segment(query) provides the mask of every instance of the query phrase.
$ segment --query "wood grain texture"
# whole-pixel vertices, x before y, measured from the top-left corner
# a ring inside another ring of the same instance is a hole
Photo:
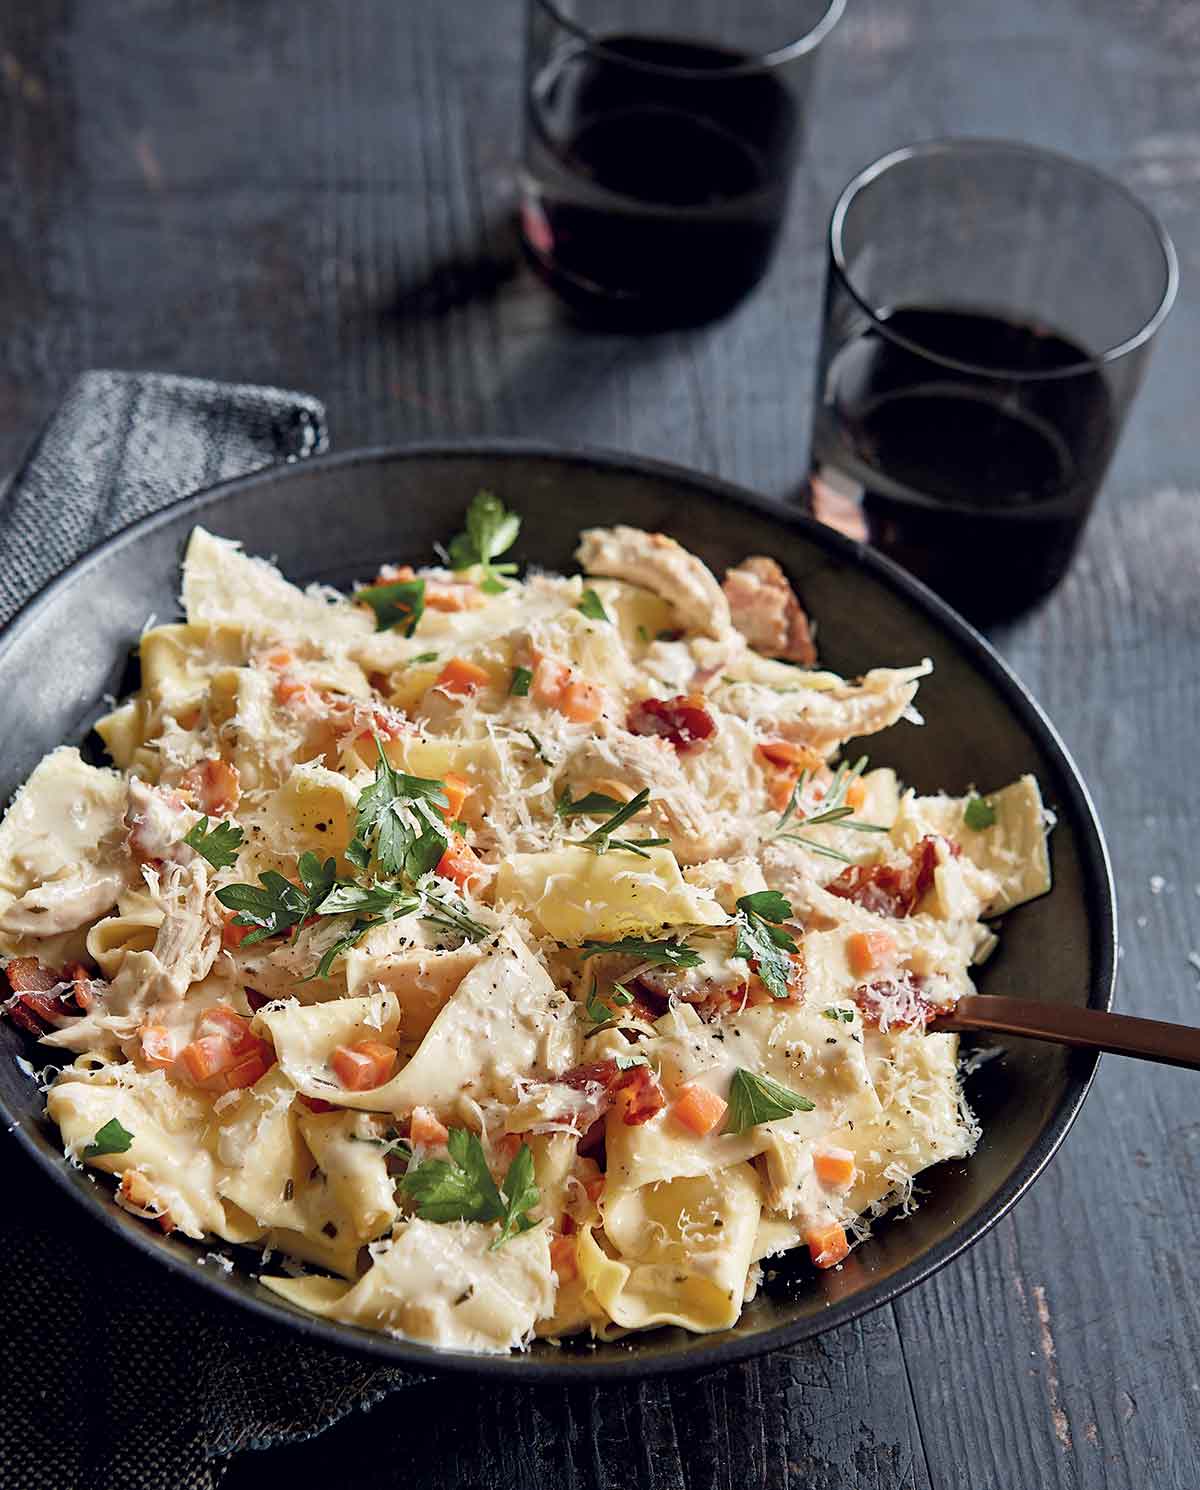
[[[717,328],[634,339],[575,330],[519,262],[511,224],[522,45],[520,0],[86,0],[6,5],[0,20],[0,316],[0,467],[10,467],[69,379],[84,366],[138,366],[307,387],[327,401],[337,445],[502,432],[608,445],[693,464],[777,494],[793,493],[804,473],[825,215],[850,172],[895,143],[950,132],[1017,136],[1073,152],[1114,171],[1163,213],[1180,249],[1184,291],[1156,355],[1078,562],[1055,597],[997,639],[1058,724],[1093,788],[1112,846],[1122,906],[1121,1006],[1133,1013],[1195,1022],[1200,988],[1187,952],[1200,948],[1200,860],[1193,754],[1200,727],[1200,479],[1194,434],[1195,346],[1200,338],[1200,19],[1189,0],[854,0],[828,47],[783,250],[758,294]],[[1193,1262],[1200,1244],[1200,1089],[1190,1075],[1106,1059],[1076,1131],[1033,1194],[969,1255],[894,1308],[810,1344],[717,1375],[596,1393],[424,1388],[346,1420],[313,1444],[237,1457],[225,1481],[231,1490],[293,1477],[374,1487],[768,1487],[772,1490],[1024,1490],[1028,1487],[1195,1490],[1200,1318]]]

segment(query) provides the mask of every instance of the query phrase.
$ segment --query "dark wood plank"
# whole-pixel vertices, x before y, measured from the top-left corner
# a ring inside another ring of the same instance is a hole
[[[1199,23],[1187,2],[858,0],[830,44],[783,252],[757,296],[716,329],[635,339],[575,331],[519,262],[510,221],[520,85],[520,4],[374,0],[144,0],[137,6],[47,0],[0,16],[0,317],[0,467],[9,467],[72,374],[84,365],[133,365],[302,385],[327,398],[338,444],[503,433],[612,445],[702,466],[779,495],[803,479],[825,214],[849,172],[897,142],[948,131],[1017,135],[1079,154],[1113,170],[1161,210],[1179,244],[1185,283],[1075,569],[1046,607],[997,638],[1077,753],[1108,828],[1122,900],[1122,1007],[1152,1016],[1197,1020],[1200,905],[1192,752],[1200,720],[1200,519],[1192,429],[1200,263]],[[1192,1078],[1107,1059],[1078,1126],[1047,1177],[988,1240],[897,1308],[795,1350],[711,1377],[600,1393],[424,1388],[347,1419],[312,1444],[238,1456],[228,1486],[322,1473],[372,1486],[755,1486],[840,1489],[1194,1486],[1198,1308],[1189,1268],[1199,1240],[1200,1121]]]

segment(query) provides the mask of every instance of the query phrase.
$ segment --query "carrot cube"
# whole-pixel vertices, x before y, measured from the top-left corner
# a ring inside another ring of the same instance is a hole
[[[464,777],[449,771],[442,779],[449,805],[443,811],[443,815],[449,822],[458,819],[467,797],[471,794],[472,786]]]
[[[816,1151],[813,1156],[813,1164],[816,1177],[826,1187],[841,1191],[849,1189],[853,1182],[855,1171],[855,1158],[851,1151],[838,1147],[831,1147]]]
[[[835,1223],[813,1229],[808,1233],[806,1240],[812,1261],[819,1268],[825,1269],[835,1266],[848,1255],[849,1245],[844,1228]]]
[[[770,740],[759,742],[756,748],[757,753],[764,762],[773,766],[791,770],[798,775],[801,770],[816,771],[823,765],[823,758],[811,748],[795,742],[786,740]]]
[[[844,803],[857,812],[863,807],[866,799],[866,787],[861,778],[857,777],[847,785],[844,795]]]
[[[413,1143],[433,1147],[447,1144],[449,1132],[428,1107],[418,1106],[413,1109],[410,1121],[410,1138]]]
[[[155,1069],[168,1069],[174,1065],[176,1057],[169,1031],[163,1025],[144,1025],[140,1031],[141,1056],[144,1063]]]
[[[690,1084],[682,1087],[672,1109],[673,1115],[681,1124],[698,1136],[704,1136],[713,1131],[723,1119],[729,1106],[720,1096],[700,1084]]]
[[[570,721],[576,723],[592,723],[601,717],[603,705],[603,694],[599,687],[592,683],[582,680],[573,680],[566,685],[557,704],[559,711]]]
[[[892,935],[885,931],[854,932],[847,940],[846,951],[851,970],[857,976],[862,976],[880,969],[896,957],[897,945]]]
[[[571,670],[566,664],[548,657],[538,657],[535,662],[531,691],[536,702],[544,706],[553,707],[558,705],[571,679]]]
[[[477,875],[480,865],[480,861],[473,851],[459,835],[455,835],[448,847],[441,857],[435,870],[437,876],[451,880],[461,888],[466,888],[471,880]]]
[[[435,685],[448,693],[463,695],[471,695],[490,682],[489,675],[485,669],[466,659],[459,657],[453,657],[446,663],[439,674]]]
[[[380,1042],[364,1041],[351,1046],[339,1046],[334,1050],[331,1062],[334,1072],[345,1089],[353,1091],[371,1090],[382,1085],[390,1078],[396,1062],[396,1051]]]

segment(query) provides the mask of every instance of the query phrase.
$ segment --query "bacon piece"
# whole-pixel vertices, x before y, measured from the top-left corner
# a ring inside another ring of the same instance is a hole
[[[741,633],[751,647],[764,655],[807,665],[815,664],[816,654],[808,619],[782,569],[774,559],[756,555],[728,570],[722,587],[729,604],[733,626]]]
[[[26,1032],[39,1038],[49,1029],[62,1027],[65,1021],[84,1012],[94,1004],[94,998],[90,986],[90,973],[80,964],[74,963],[59,971],[45,967],[34,957],[17,957],[10,960],[5,971],[13,997],[3,1006],[13,1023]]]
[[[701,695],[679,695],[669,699],[647,698],[631,707],[625,727],[633,735],[664,737],[679,753],[701,748],[716,732],[716,724]]]
[[[191,794],[199,810],[208,815],[224,815],[236,810],[240,796],[240,779],[236,767],[220,758],[208,758],[187,769],[179,783],[181,789]]]
[[[937,854],[938,839],[926,835],[911,851],[909,864],[899,868],[885,864],[851,865],[825,888],[833,895],[850,900],[874,913],[895,918],[904,918],[911,915],[919,901],[932,884],[938,859]]]
[[[861,985],[855,989],[854,998],[860,1010],[865,1025],[887,1029],[917,1026],[923,1028],[929,1020],[953,1007],[953,1001],[939,1001],[926,994],[927,982],[922,976],[906,972],[897,978]]]
[[[614,1105],[621,1105],[623,1121],[628,1125],[641,1125],[666,1105],[666,1099],[649,1065],[639,1064],[622,1071],[613,1057],[600,1061],[581,1064],[555,1080],[575,1090],[586,1091],[592,1087],[600,1088],[597,1094],[599,1109],[597,1118]]]

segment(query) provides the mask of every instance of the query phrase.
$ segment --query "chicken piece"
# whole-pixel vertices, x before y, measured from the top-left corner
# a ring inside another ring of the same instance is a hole
[[[710,814],[702,796],[688,780],[675,750],[664,738],[614,731],[587,739],[569,758],[563,780],[588,783],[599,778],[608,778],[636,792],[648,787],[651,792],[650,811],[671,841],[672,850],[681,863],[694,863],[717,857],[724,846],[715,839]]]
[[[46,882],[33,888],[11,903],[0,918],[0,930],[22,936],[47,937],[74,930],[95,920],[115,904],[125,883],[125,876],[119,870],[98,868],[84,863],[76,876]]]
[[[825,758],[851,738],[874,734],[896,723],[910,707],[918,689],[918,681],[933,670],[927,661],[912,667],[899,669],[875,668],[856,681],[838,680],[834,686],[800,687],[787,695],[750,682],[727,693],[722,705],[729,714],[754,721],[756,728],[765,736],[801,743]]]
[[[779,564],[769,556],[752,556],[727,571],[722,588],[730,608],[732,623],[753,649],[767,656],[807,665],[815,663],[816,653],[807,616]]]
[[[576,556],[586,573],[626,580],[660,595],[673,605],[679,622],[686,630],[698,632],[723,642],[733,631],[728,601],[710,570],[697,558],[667,536],[620,525],[615,527],[584,530]]]

